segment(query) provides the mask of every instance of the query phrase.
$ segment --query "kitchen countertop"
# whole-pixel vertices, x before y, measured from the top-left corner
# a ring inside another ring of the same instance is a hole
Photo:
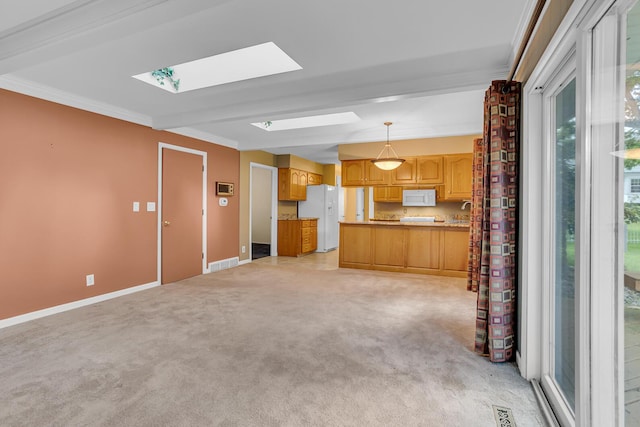
[[[423,227],[437,227],[460,228],[469,228],[469,222],[401,222],[397,220],[386,221],[376,220],[373,221],[341,221],[340,224],[357,225],[370,225],[393,226],[400,226]]]
[[[278,220],[282,221],[287,220],[291,220],[295,221],[300,220],[317,220],[320,218],[314,217],[299,217],[297,218],[279,218]]]

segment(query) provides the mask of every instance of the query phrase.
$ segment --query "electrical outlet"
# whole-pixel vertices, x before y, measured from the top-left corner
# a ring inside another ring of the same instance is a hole
[[[246,246],[243,245],[241,248],[241,251],[243,254],[246,253]]]
[[[94,274],[91,274],[86,276],[86,286],[93,286],[94,284]]]

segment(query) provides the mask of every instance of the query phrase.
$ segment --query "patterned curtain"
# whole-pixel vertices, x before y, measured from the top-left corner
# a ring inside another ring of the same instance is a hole
[[[521,87],[520,82],[493,81],[485,95],[483,138],[474,140],[473,181],[470,227],[470,242],[468,276],[468,289],[477,293],[477,308],[475,346],[475,352],[488,356],[492,362],[510,361],[514,354],[516,310],[516,294],[517,201],[520,128],[520,109]]]

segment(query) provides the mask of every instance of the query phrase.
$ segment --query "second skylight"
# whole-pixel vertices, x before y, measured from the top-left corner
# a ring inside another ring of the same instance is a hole
[[[361,119],[353,112],[345,112],[341,113],[336,113],[287,119],[272,121],[252,123],[251,124],[264,130],[271,131],[275,131],[304,128],[324,126],[343,124],[351,123],[359,121]]]

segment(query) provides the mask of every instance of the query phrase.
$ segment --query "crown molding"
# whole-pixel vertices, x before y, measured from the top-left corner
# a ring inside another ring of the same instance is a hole
[[[185,136],[212,143],[218,145],[227,147],[235,149],[238,149],[239,145],[237,141],[218,136],[207,132],[202,131],[197,129],[184,127],[185,128],[180,128],[168,129],[164,131]]]
[[[7,74],[0,77],[0,88],[30,96],[64,105],[95,113],[114,118],[146,126],[151,126],[151,118],[145,115],[134,112],[108,104],[99,102],[63,91],[25,79]]]
[[[31,50],[37,49],[69,39],[141,11],[158,5],[169,0],[79,0],[23,23],[0,33],[0,60],[4,60]]]

